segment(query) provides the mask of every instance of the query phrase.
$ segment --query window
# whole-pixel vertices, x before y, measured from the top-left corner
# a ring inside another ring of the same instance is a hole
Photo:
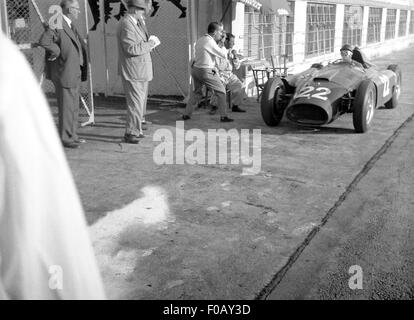
[[[288,2],[291,12],[292,15],[287,17],[286,38],[286,50],[287,60],[289,61],[293,61],[293,45],[294,25],[294,18],[295,2],[293,1],[288,1]]]
[[[280,16],[273,14],[263,14],[258,11],[256,11],[250,6],[246,6],[245,11],[244,49],[244,55],[258,59],[265,59],[270,61],[272,55],[279,57],[286,53],[288,61],[292,61],[293,55],[293,37],[294,19],[293,15],[289,17]],[[294,11],[294,2],[289,0],[292,15]]]
[[[411,34],[413,34],[414,32],[414,11],[411,11],[410,21],[409,32]]]
[[[382,8],[369,8],[368,29],[367,39],[367,43],[373,43],[380,42],[381,23],[382,19]]]
[[[386,26],[385,36],[385,40],[395,38],[395,34],[396,18],[396,9],[387,9]]]
[[[398,36],[404,36],[406,35],[407,19],[407,14],[408,14],[407,10],[400,10],[399,28],[399,31]]]
[[[265,59],[266,57],[270,60],[271,52],[273,48],[273,35],[272,31],[274,15],[261,14],[259,11],[255,11],[252,7],[246,5],[245,10],[245,20],[244,43],[244,55],[247,56],[259,59]]]
[[[250,57],[259,58],[260,53],[259,52],[259,30],[261,29],[259,25],[260,16],[258,12],[254,11],[253,9],[248,6],[245,6],[245,20],[244,29],[245,27],[244,34],[244,55]]]
[[[362,25],[363,15],[363,6],[354,6],[346,5],[344,15],[343,38],[343,44],[349,44],[355,46],[361,46]]]
[[[330,53],[334,51],[335,28],[336,6],[334,5],[312,3],[308,3],[307,7],[306,34],[306,42],[305,51],[307,56],[314,55],[320,55],[326,53]]]

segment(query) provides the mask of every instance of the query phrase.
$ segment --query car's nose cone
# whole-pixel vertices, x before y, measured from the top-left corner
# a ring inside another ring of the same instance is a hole
[[[325,124],[329,122],[331,117],[329,113],[322,107],[317,105],[305,103],[300,103],[291,106],[287,109],[286,114],[288,119],[296,123],[302,124],[317,125],[321,125]]]

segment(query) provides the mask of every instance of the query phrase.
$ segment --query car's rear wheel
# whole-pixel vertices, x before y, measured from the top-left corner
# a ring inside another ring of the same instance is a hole
[[[388,101],[385,103],[385,107],[389,109],[393,109],[397,107],[401,88],[402,78],[402,74],[400,69],[397,65],[393,64],[388,66],[387,70],[392,70],[397,75],[397,79],[395,84],[392,89],[392,98]]]
[[[286,93],[286,89],[283,82],[280,78],[276,77],[269,79],[264,88],[261,99],[261,111],[262,117],[265,123],[269,126],[276,126],[279,124],[283,117],[285,107],[281,97]]]
[[[353,105],[353,123],[356,133],[363,133],[368,131],[371,125],[375,110],[376,102],[376,89],[374,84],[370,79],[362,81],[357,90]]]

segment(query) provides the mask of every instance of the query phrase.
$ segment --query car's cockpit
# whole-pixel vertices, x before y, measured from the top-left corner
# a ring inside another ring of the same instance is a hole
[[[339,59],[329,63],[328,66],[331,65],[335,66],[339,65],[348,66],[353,69],[363,72],[365,72],[365,70],[366,68],[359,62],[355,60],[345,61],[343,59]]]

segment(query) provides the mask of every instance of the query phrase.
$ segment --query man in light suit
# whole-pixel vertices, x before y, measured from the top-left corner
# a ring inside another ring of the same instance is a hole
[[[235,51],[233,50],[235,36],[231,33],[227,33],[218,43],[219,46],[223,51],[226,54],[227,58],[225,59],[218,57],[215,58],[216,62],[216,68],[219,72],[219,76],[224,85],[225,85],[226,89],[231,91],[232,107],[232,112],[247,112],[238,106],[243,102],[245,95],[243,87],[243,84],[237,76],[233,72],[234,68],[236,70],[240,68],[240,62]],[[217,98],[214,94],[209,104],[212,104],[212,110],[209,114],[214,114],[217,109]]]
[[[78,18],[80,12],[80,8],[78,0],[61,0],[62,14],[61,18],[56,26],[50,26],[42,36],[40,40],[40,45],[46,49],[46,77],[54,83],[58,103],[59,113],[59,134],[64,147],[71,148],[78,148],[80,144],[86,141],[79,139],[77,134],[79,106],[79,92],[81,81],[86,81],[88,72],[87,53],[85,41],[79,33],[74,23]]]
[[[126,97],[127,109],[126,131],[124,138],[125,142],[135,144],[139,143],[139,139],[144,137],[142,125],[146,108],[148,91],[148,84],[153,78],[153,69],[151,55],[151,51],[160,43],[158,38],[154,36],[149,36],[145,23],[144,15],[149,12],[150,2],[143,0],[128,0],[128,12],[125,16],[119,23],[117,32],[119,55],[119,74],[122,79]]]

